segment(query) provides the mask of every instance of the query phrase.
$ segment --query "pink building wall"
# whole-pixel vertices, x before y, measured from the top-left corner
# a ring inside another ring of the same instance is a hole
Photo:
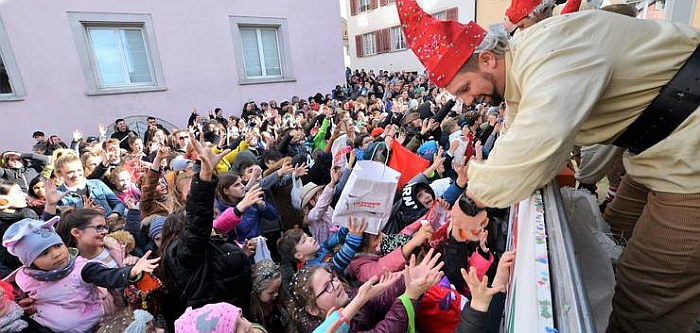
[[[210,108],[222,107],[226,115],[239,114],[245,101],[275,99],[279,102],[295,95],[306,97],[317,92],[328,93],[335,85],[344,82],[343,53],[338,2],[326,0],[210,0],[196,1],[174,0],[163,1],[123,0],[116,1],[98,0],[35,0],[29,1],[11,0],[0,3],[0,13],[26,93],[22,101],[0,101],[0,150],[13,149],[29,151],[34,141],[31,136],[32,131],[41,130],[48,134],[59,134],[64,141],[70,141],[70,132],[78,127],[87,135],[96,135],[98,123],[109,124],[119,117],[143,114],[152,115],[184,127],[193,106],[204,113]],[[126,13],[151,14],[167,91],[93,96],[86,95],[87,88],[67,12]],[[240,57],[234,50],[230,15],[258,17],[286,18],[289,32],[289,48],[295,82],[240,85],[235,57]]]

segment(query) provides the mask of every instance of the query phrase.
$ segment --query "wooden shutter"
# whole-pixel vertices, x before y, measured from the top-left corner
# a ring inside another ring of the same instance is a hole
[[[383,46],[383,52],[390,52],[391,50],[391,45],[390,28],[386,28],[381,30],[382,38],[384,43]]]
[[[456,8],[451,8],[447,10],[446,11],[446,16],[447,20],[458,20],[458,8],[454,7]]]
[[[362,35],[356,35],[355,37],[356,53],[358,58],[363,56],[363,52]]]
[[[378,8],[379,2],[379,0],[371,0],[371,2],[370,9],[374,9]]]
[[[350,0],[350,10],[351,16],[353,16],[357,15],[358,5],[358,1],[360,0]]]

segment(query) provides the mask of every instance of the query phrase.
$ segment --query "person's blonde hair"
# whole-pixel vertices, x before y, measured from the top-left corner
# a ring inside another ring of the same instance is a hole
[[[63,149],[55,160],[54,165],[54,170],[58,172],[61,168],[69,163],[76,162],[76,161],[81,162],[81,166],[82,166],[82,162],[80,158],[74,151],[66,149]]]

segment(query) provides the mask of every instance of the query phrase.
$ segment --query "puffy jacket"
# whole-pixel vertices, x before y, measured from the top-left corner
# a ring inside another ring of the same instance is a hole
[[[170,287],[170,299],[183,303],[184,307],[179,307],[181,311],[190,306],[196,308],[209,304],[220,302],[226,302],[242,308],[245,315],[248,315],[249,303],[251,288],[251,266],[248,256],[238,246],[226,242],[223,238],[216,236],[211,236],[213,219],[213,209],[215,188],[218,180],[215,176],[211,183],[200,180],[197,174],[192,181],[190,194],[186,203],[186,212],[187,218],[184,229],[178,238],[168,245],[164,261],[165,268],[171,272],[175,285]],[[174,318],[178,317],[183,313],[176,313]]]
[[[49,162],[49,157],[44,155],[30,153],[20,155],[25,161],[25,166],[19,169],[9,169],[11,168],[0,167],[0,179],[6,179],[14,182],[18,184],[24,193],[28,193],[28,185],[30,181],[39,175],[39,173],[45,164]],[[27,161],[25,160],[31,160],[31,166],[26,165]]]

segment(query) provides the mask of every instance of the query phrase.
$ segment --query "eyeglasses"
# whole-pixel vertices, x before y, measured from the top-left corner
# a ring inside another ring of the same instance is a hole
[[[190,139],[189,138],[189,136],[181,136],[177,138],[180,140]]]
[[[335,291],[336,289],[336,284],[340,285],[338,276],[333,272],[329,270],[331,269],[326,268],[326,269],[331,275],[331,279],[324,285],[324,289],[313,298],[316,299],[325,293],[331,293]]]
[[[106,225],[95,225],[93,226],[87,226],[80,228],[78,228],[82,230],[90,228],[95,230],[96,233],[109,232],[109,227]]]

